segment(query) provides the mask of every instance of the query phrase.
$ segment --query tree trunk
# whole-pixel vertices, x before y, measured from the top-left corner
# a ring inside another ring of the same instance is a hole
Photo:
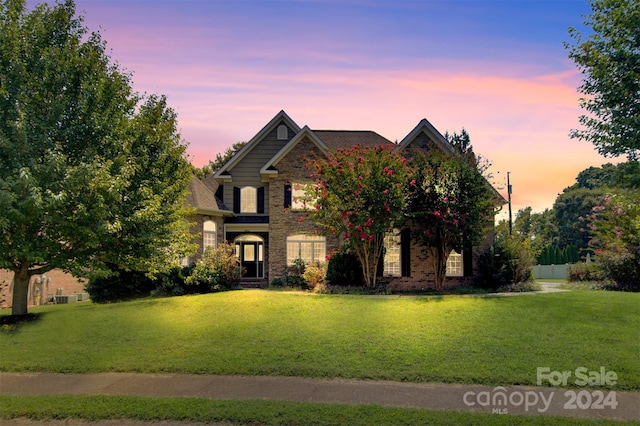
[[[364,277],[366,287],[370,289],[374,288],[375,284],[375,277],[371,269],[371,261],[369,251],[367,247],[357,247],[355,251],[361,265],[361,269],[363,273],[363,279]]]
[[[29,263],[25,261],[26,262],[21,262],[19,268],[14,268],[12,307],[12,315],[16,316],[27,315],[28,295],[30,277],[29,272]]]
[[[446,278],[446,266],[448,257],[448,253],[445,248],[441,247],[431,247],[429,251],[430,251],[430,256],[432,260],[434,269],[434,283],[436,291],[440,291],[443,289]]]
[[[361,243],[361,245],[355,248],[356,254],[360,261],[366,286],[369,289],[376,289],[377,281],[378,264],[382,255],[382,251],[384,248],[384,234],[380,234],[375,237],[374,242],[367,242]]]

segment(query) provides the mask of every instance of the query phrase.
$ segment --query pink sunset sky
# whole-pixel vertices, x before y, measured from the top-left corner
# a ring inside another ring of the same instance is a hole
[[[590,11],[584,0],[423,0],[226,1],[214,0],[76,0],[76,5],[90,30],[100,30],[114,60],[131,73],[135,91],[167,95],[169,104],[178,114],[181,135],[189,144],[188,152],[194,166],[202,166],[236,142],[251,139],[279,110],[285,110],[298,125],[318,129],[373,130],[392,141],[401,140],[425,117],[442,133],[468,130],[475,152],[490,160],[496,185],[506,197],[506,172],[511,172],[513,212],[530,205],[537,212],[551,207],[558,193],[573,183],[578,172],[590,166],[599,166],[612,160],[599,156],[590,143],[569,139],[569,131],[578,126],[581,75],[563,47],[569,25],[581,28],[582,16]]]

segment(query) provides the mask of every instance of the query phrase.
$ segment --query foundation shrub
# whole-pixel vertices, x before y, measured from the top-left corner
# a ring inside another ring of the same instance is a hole
[[[304,277],[304,274],[307,266],[302,258],[298,257],[286,268],[283,279],[285,286],[289,287],[302,289],[304,290],[309,289],[308,285]]]
[[[206,291],[200,292],[212,292],[228,290],[234,288],[239,283],[241,276],[240,265],[239,260],[234,253],[234,248],[231,244],[224,243],[215,248],[209,247],[202,258],[197,261],[191,275],[185,279],[186,289],[192,286]]]
[[[135,271],[127,271],[115,268],[109,276],[90,279],[86,287],[91,299],[94,303],[106,303],[123,301],[146,297],[150,296],[156,286],[155,282],[144,273]]]
[[[307,284],[308,288],[313,290],[316,289],[321,289],[325,285],[326,273],[326,263],[312,263],[307,265],[303,274],[303,278]]]
[[[190,265],[181,267],[179,266],[174,267],[165,273],[157,274],[154,281],[156,288],[151,294],[155,296],[179,296],[187,294],[197,294],[205,292],[203,288],[198,288],[186,284],[187,279],[192,273],[196,263]]]
[[[336,253],[332,254],[327,265],[326,278],[326,284],[333,286],[351,286],[358,287],[364,285],[364,280],[359,260],[354,254],[345,251],[341,251]]]

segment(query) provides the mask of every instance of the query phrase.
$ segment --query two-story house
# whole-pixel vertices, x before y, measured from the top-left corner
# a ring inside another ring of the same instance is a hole
[[[188,203],[196,209],[196,231],[201,235],[200,250],[191,261],[200,256],[205,248],[226,241],[234,245],[243,270],[243,284],[253,286],[266,286],[270,281],[283,275],[287,266],[300,256],[305,262],[324,262],[327,253],[342,246],[338,236],[322,234],[312,220],[302,220],[308,215],[299,200],[303,193],[302,185],[311,181],[309,171],[305,166],[305,158],[360,144],[369,146],[392,145],[399,150],[415,147],[422,149],[441,149],[453,152],[451,145],[425,118],[397,145],[372,131],[312,130],[308,126],[300,127],[282,110],[270,121],[214,175],[202,181],[195,178],[191,183]],[[411,242],[407,231],[387,236],[383,275],[392,289],[409,290],[433,287],[433,274],[422,249]],[[462,253],[452,253],[448,263],[448,275],[457,279],[448,279],[448,285],[455,285],[465,278],[473,275],[477,250],[470,247]]]

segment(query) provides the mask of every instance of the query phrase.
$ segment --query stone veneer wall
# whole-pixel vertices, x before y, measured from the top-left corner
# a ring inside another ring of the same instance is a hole
[[[302,183],[311,181],[310,174],[306,167],[304,157],[312,157],[316,155],[322,155],[320,151],[308,138],[304,138],[281,160],[275,165],[278,170],[278,176],[270,181],[269,199],[270,223],[270,229],[268,255],[269,259],[268,270],[269,280],[282,277],[287,266],[287,251],[286,240],[287,236],[302,233],[311,234],[322,230],[312,220],[308,219],[309,213],[293,211],[284,208],[284,185],[291,182]],[[340,243],[337,237],[329,235],[327,239],[327,253],[340,247]]]
[[[435,143],[424,133],[422,132],[416,136],[413,140],[410,145],[410,149],[419,150],[425,152],[427,152],[433,149],[438,149]]]
[[[195,236],[194,242],[198,245],[198,249],[196,253],[189,257],[189,262],[192,263],[199,259],[203,256],[202,244],[203,240],[202,235],[204,222],[211,219],[216,225],[216,244],[220,244],[224,242],[224,220],[222,216],[211,216],[198,214],[189,218],[189,222],[193,224],[191,231]]]

